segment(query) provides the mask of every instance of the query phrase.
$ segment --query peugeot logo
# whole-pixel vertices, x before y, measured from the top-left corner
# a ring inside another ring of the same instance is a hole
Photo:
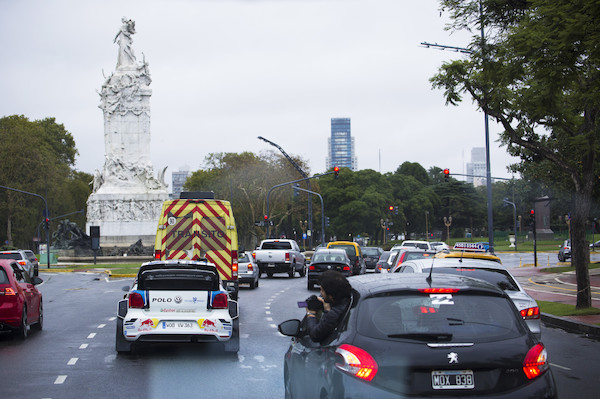
[[[447,356],[449,360],[449,364],[456,363],[458,363],[458,354],[454,352],[452,352],[447,355]]]

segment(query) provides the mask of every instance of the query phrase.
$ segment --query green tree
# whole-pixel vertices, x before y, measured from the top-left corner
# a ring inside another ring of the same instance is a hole
[[[31,121],[24,116],[14,115],[0,118],[0,156],[3,161],[0,185],[41,195],[46,199],[52,216],[68,200],[65,196],[65,189],[72,175],[71,167],[74,163],[77,152],[73,138],[62,124],[57,124],[53,117],[38,121]],[[41,199],[14,191],[3,189],[0,193],[0,220],[6,227],[2,235],[8,244],[32,249],[31,238],[37,235],[37,228],[42,219],[44,204]],[[85,200],[78,205],[81,210],[85,204]]]
[[[572,194],[572,260],[577,276],[577,308],[591,307],[591,296],[588,267],[589,257],[585,229],[600,171],[598,156],[600,152],[600,92],[597,87],[600,76],[600,53],[597,46],[600,41],[600,2],[596,0],[578,1],[552,0],[507,1],[503,0],[441,0],[442,9],[448,11],[452,20],[450,29],[485,28],[485,41],[477,34],[469,46],[472,52],[467,59],[444,64],[432,81],[434,87],[443,89],[448,103],[455,104],[461,101],[462,94],[468,93],[482,109],[503,126],[502,141],[508,148],[509,154],[521,157],[521,162],[513,168],[529,178],[549,181],[549,185],[560,183]]]

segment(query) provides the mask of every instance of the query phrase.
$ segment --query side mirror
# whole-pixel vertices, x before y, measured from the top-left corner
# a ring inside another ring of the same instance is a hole
[[[40,277],[36,276],[33,276],[31,280],[33,285],[38,285],[42,283],[43,281]]]
[[[293,337],[298,335],[300,331],[301,321],[296,319],[293,319],[285,321],[278,325],[278,329],[281,334],[287,336],[293,336]]]

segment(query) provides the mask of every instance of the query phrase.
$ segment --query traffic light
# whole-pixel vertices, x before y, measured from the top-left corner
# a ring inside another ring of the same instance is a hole
[[[398,215],[398,206],[394,206],[394,214],[397,215]]]
[[[328,227],[330,226],[330,218],[326,216],[325,217],[325,226]]]
[[[535,220],[535,213],[534,209],[531,209],[530,212],[530,220],[533,221]]]
[[[293,190],[293,197],[296,198],[298,197],[299,193],[298,186],[299,188],[299,183],[294,183]]]
[[[44,223],[44,228],[47,232],[48,231],[50,226],[49,219],[50,218],[45,218]]]
[[[264,215],[264,220],[267,221],[268,219],[268,215]]]
[[[334,171],[334,175],[335,179],[337,179],[339,174],[340,168],[338,166],[334,166],[333,171]]]
[[[394,206],[392,205],[391,204],[388,208],[388,209],[391,214],[394,210]]]
[[[447,168],[443,170],[443,173],[445,182],[449,182],[450,172],[448,168]]]

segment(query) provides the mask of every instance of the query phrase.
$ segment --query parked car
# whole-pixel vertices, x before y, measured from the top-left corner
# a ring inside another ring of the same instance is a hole
[[[362,247],[361,249],[364,259],[366,270],[374,270],[378,261],[380,257],[383,252],[383,249],[378,247]]]
[[[590,246],[590,249],[599,248],[600,248],[600,240],[598,241],[594,242],[596,243],[592,243],[588,246]]]
[[[541,335],[541,316],[539,307],[537,303],[520,285],[508,270],[501,264],[491,259],[454,258],[451,257],[447,258],[435,259],[433,262],[429,260],[417,260],[405,262],[394,272],[407,273],[424,273],[429,274],[432,267],[435,273],[453,274],[480,279],[492,284],[505,291],[511,299],[532,332],[539,338]]]
[[[505,292],[487,282],[462,276],[434,274],[431,279],[425,274],[400,275],[390,273],[382,276],[369,274],[349,279],[353,289],[351,304],[332,334],[320,344],[314,343],[306,333],[301,320],[288,320],[277,326],[281,334],[293,337],[284,357],[284,376],[285,398],[407,398],[426,397],[465,398],[469,397],[502,399],[523,398],[557,398],[555,383],[545,347],[529,330]]]
[[[360,245],[358,243],[349,241],[336,241],[334,242],[330,242],[326,245],[328,249],[344,249],[346,252],[351,262],[352,270],[352,275],[364,274],[366,272],[366,268]]]
[[[11,259],[16,260],[19,265],[25,270],[26,270],[30,277],[38,276],[39,272],[39,264],[38,260],[35,255],[31,250],[6,250],[4,251],[0,251],[0,259]]]
[[[14,259],[0,259],[0,331],[12,331],[19,337],[23,339],[27,338],[31,326],[40,331],[43,327],[43,305],[42,294],[37,290],[36,285],[42,284],[42,279],[36,276],[30,277]]]
[[[390,267],[389,271],[394,272],[406,261],[418,259],[422,259],[426,258],[433,259],[437,252],[435,251],[428,251],[417,249],[401,249],[398,253],[391,268]]]
[[[259,286],[259,269],[254,259],[254,253],[249,252],[245,252],[240,254],[238,260],[238,284],[249,284],[249,288],[253,289]]]
[[[351,261],[344,249],[320,249],[313,256],[311,262],[308,267],[307,286],[309,290],[313,289],[315,284],[319,285],[322,273],[328,270],[336,270],[342,273],[344,276],[349,277],[352,273]]]
[[[561,262],[565,262],[566,260],[571,258],[571,243],[570,239],[566,239],[563,243],[560,248],[558,254],[558,260]]]
[[[125,299],[118,302],[115,341],[115,348],[118,353],[130,353],[134,345],[146,344],[156,342],[189,342],[193,343],[212,342],[224,343],[225,352],[239,352],[239,330],[238,303],[230,298],[231,294],[237,291],[237,286],[228,286],[226,290],[215,265],[206,261],[180,260],[162,260],[142,264],[131,288],[125,287],[128,292]]]

